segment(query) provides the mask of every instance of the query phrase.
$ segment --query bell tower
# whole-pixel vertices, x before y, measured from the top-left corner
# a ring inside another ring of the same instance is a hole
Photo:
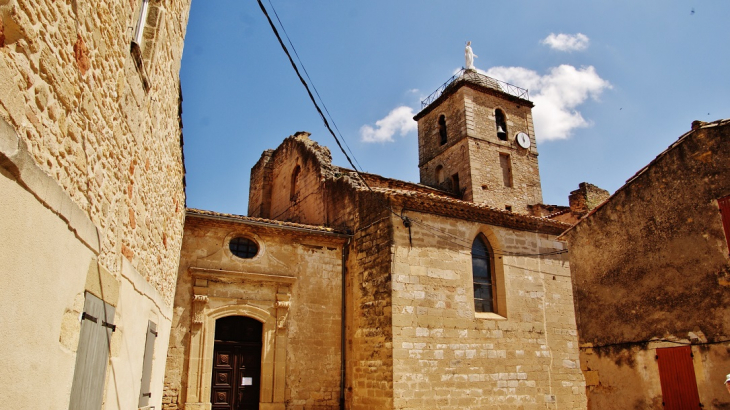
[[[452,192],[462,199],[520,213],[529,213],[527,206],[543,202],[531,108],[535,106],[529,101],[527,91],[479,73],[474,68],[460,71],[422,103],[422,110],[414,118],[418,123],[419,160],[420,180],[422,184]]]

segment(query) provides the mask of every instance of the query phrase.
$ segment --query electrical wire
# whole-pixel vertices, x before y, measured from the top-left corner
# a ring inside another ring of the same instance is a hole
[[[282,49],[287,56],[291,65],[300,81],[304,87],[310,99],[328,131],[334,139],[338,147],[362,183],[389,212],[403,221],[404,225],[409,226],[412,221],[435,233],[451,237],[451,240],[456,240],[462,243],[465,248],[471,248],[471,244],[469,244],[461,238],[456,237],[424,223],[398,213],[393,210],[391,206],[382,199],[381,195],[377,194],[362,176],[360,171],[343,147],[342,144],[330,125],[322,110],[313,95],[307,82],[301,74],[289,51],[283,41],[276,27],[261,0],[257,0],[260,8],[266,17]],[[503,255],[516,256],[531,256],[554,255],[567,252],[566,250],[552,252],[532,254],[525,254],[504,252]],[[286,35],[291,45],[292,44],[278,16],[274,10],[278,21]],[[306,71],[297,53],[297,58],[302,66],[302,70]],[[354,154],[350,152],[354,159]],[[307,77],[311,80],[307,73]]]
[[[337,137],[329,124],[326,117],[315,99],[309,86],[302,76],[299,70],[269,15],[261,0],[257,0],[258,3],[261,9],[268,21],[283,50],[287,56],[300,81],[305,88],[309,97],[318,113],[323,121],[325,126],[334,139],[340,150],[344,155],[348,162],[353,168],[365,185],[372,191],[372,190],[364,179],[360,176],[360,172],[355,165],[353,161],[344,149],[340,141]]]
[[[730,343],[730,339],[716,341],[700,342],[694,342],[696,343],[664,339],[650,339],[652,340],[633,341],[612,343],[603,345],[595,346],[582,346],[578,348],[583,350],[590,349],[597,349],[609,347],[620,346],[626,346],[643,345],[654,342],[663,342],[676,344],[681,345],[710,345],[719,344]]]
[[[283,24],[280,19],[276,10],[271,1],[269,0],[269,3],[280,26],[300,65],[319,100],[326,113],[343,142],[345,146],[352,156],[356,164],[362,168],[343,135],[342,134],[336,124],[333,117],[328,110],[314,83],[304,65]]]

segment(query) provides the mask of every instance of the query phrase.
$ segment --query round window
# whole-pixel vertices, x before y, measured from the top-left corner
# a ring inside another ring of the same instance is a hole
[[[247,259],[252,258],[258,253],[258,245],[253,241],[247,238],[238,237],[230,240],[229,244],[229,248],[232,254],[238,257]]]

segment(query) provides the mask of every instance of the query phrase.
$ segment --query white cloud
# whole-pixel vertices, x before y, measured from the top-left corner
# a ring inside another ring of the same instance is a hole
[[[360,128],[361,140],[365,142],[392,142],[394,134],[399,133],[402,137],[411,132],[417,130],[417,122],[413,120],[414,113],[412,108],[405,106],[401,106],[394,109],[385,117],[379,120],[375,124],[375,128],[369,125],[364,125]]]
[[[590,97],[596,100],[605,89],[611,88],[610,83],[600,77],[592,66],[578,68],[568,65],[561,65],[550,69],[546,75],[542,76],[536,72],[522,67],[493,67],[484,73],[489,76],[530,90],[530,99],[534,102],[533,117],[537,137],[546,140],[567,139],[574,129],[586,127],[592,125],[575,109]]]
[[[574,35],[559,33],[561,34],[556,34],[552,33],[540,42],[554,49],[561,51],[581,51],[586,49],[589,44],[589,38],[585,35],[581,33],[578,33]]]

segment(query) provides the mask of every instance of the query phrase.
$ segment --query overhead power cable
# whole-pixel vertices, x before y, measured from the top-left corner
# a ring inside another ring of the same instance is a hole
[[[328,110],[324,101],[320,95],[315,85],[301,59],[283,24],[280,19],[276,10],[271,0],[269,0],[269,3],[273,12],[293,51],[300,65],[311,85],[324,110],[331,121],[334,127],[356,164],[362,169],[362,167],[358,161],[338,127],[333,117]]]
[[[281,37],[269,14],[261,0],[257,0],[258,3],[278,41],[281,47],[288,58],[291,65],[300,81],[306,90],[309,97],[328,131],[334,139],[338,147],[363,184],[390,213],[403,221],[404,225],[410,227],[412,221],[439,235],[453,241],[456,240],[469,250],[472,244],[468,244],[462,238],[458,238],[454,236],[422,222],[410,218],[394,211],[391,206],[384,201],[370,186],[362,175],[360,171],[351,157],[345,150],[342,144],[330,125],[327,119],[315,98],[307,82],[303,77]],[[567,252],[566,250],[533,254],[503,253],[503,255],[522,256],[531,256],[554,255]],[[296,51],[274,9],[277,18],[296,55]],[[311,82],[312,81],[297,54],[297,58],[302,66],[302,68]],[[317,94],[321,101],[321,96],[317,93]],[[274,8],[268,0],[273,10]],[[354,159],[354,154],[350,152]]]
[[[269,15],[261,0],[257,0],[260,7],[267,19],[284,52],[287,56],[300,81],[305,88],[310,99],[314,105],[318,113],[323,121],[325,126],[336,142],[340,150],[345,156],[348,162],[360,177],[360,173],[353,161],[344,149],[337,136],[336,136],[323,112],[320,108],[311,91],[309,86],[302,76],[299,70]],[[361,177],[361,179],[368,189],[372,190],[364,179]]]

